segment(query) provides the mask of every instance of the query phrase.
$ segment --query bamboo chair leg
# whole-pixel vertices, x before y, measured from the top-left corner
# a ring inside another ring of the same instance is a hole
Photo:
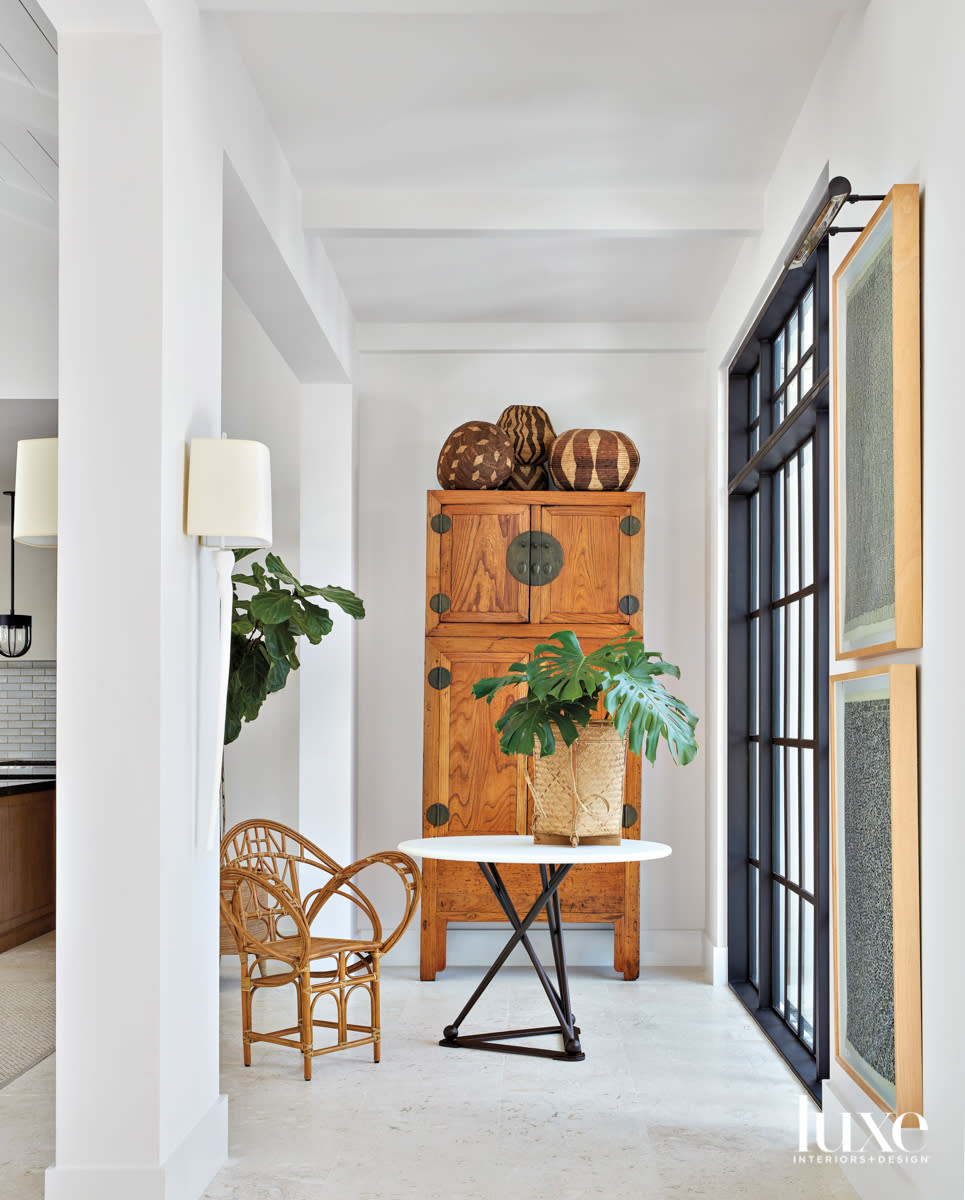
[[[376,951],[373,955],[373,968],[374,980],[371,986],[372,1016],[373,1031],[376,1039],[373,1044],[373,1061],[378,1064],[381,1059],[381,1028],[380,1005],[380,956]]]
[[[242,958],[241,1002],[243,1037],[243,1062],[246,1067],[251,1066],[251,1048],[250,1035],[252,1027],[252,992],[251,981],[248,969],[247,958]]]
[[[299,1022],[304,1062],[304,1077],[305,1081],[311,1081],[313,1057],[312,1053],[314,1039],[313,1030],[311,996],[311,982],[308,967],[297,979],[297,985],[299,1000]]]

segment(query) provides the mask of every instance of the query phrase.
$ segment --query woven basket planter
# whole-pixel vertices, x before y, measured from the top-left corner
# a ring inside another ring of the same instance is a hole
[[[534,842],[538,844],[563,845],[595,844],[600,845],[617,845],[621,842],[626,745],[610,722],[593,722],[585,728],[571,747],[566,747],[561,736],[556,733],[556,752],[550,756],[535,755],[533,792],[534,804],[533,827]]]

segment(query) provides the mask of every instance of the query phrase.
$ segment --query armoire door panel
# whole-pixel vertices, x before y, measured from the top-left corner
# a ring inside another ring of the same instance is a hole
[[[529,620],[530,588],[513,577],[507,568],[506,559],[510,544],[530,527],[530,508],[518,503],[442,506],[442,515],[450,519],[452,525],[440,535],[440,591],[449,601],[438,615],[439,625],[444,627],[464,622],[484,621],[488,624],[526,624]]]
[[[556,539],[562,547],[564,564],[557,577],[548,584],[532,590],[530,620],[559,627],[603,623],[623,625],[629,628],[631,613],[621,611],[620,602],[629,583],[628,565],[631,551],[629,540],[620,527],[621,520],[631,515],[631,506],[627,504],[588,507],[569,503],[558,505],[543,505],[540,511],[541,530]]]
[[[502,694],[490,705],[473,697],[472,686],[481,678],[505,674],[513,662],[526,660],[528,650],[517,642],[499,639],[484,649],[469,640],[447,639],[445,645],[434,642],[427,657],[427,672],[439,666],[448,673],[448,685],[435,691],[429,702],[435,707],[436,749],[431,752],[442,769],[426,772],[434,793],[427,796],[426,813],[434,803],[442,803],[448,811],[448,820],[426,831],[430,834],[512,834],[525,832],[526,814],[525,762],[517,756],[507,756],[500,751],[494,721],[517,697],[512,693]]]

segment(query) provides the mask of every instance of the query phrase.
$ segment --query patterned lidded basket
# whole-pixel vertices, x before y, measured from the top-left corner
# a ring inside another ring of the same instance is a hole
[[[620,491],[628,489],[639,467],[640,455],[635,443],[624,432],[602,429],[571,429],[560,434],[553,443],[549,457],[549,472],[559,490],[591,491]]]
[[[595,844],[600,845],[617,845],[621,842],[626,745],[609,721],[592,721],[569,748],[565,745],[561,736],[556,734],[556,752],[550,756],[534,755],[534,802],[533,831],[535,844],[564,845]]]

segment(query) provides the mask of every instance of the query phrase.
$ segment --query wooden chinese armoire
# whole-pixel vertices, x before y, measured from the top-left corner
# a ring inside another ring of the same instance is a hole
[[[427,521],[426,646],[423,836],[531,833],[532,808],[522,758],[501,754],[493,721],[514,699],[504,694],[491,706],[472,697],[472,685],[482,677],[502,675],[513,662],[526,661],[533,646],[559,630],[571,629],[589,650],[630,630],[643,632],[644,493],[620,492],[429,491]],[[559,890],[564,921],[614,924],[614,969],[635,980],[639,971],[639,864],[602,864],[575,867]],[[445,967],[447,922],[504,921],[504,915],[475,864],[423,860],[421,978],[430,980]],[[624,791],[623,836],[640,837],[640,759],[628,753]],[[501,872],[520,911],[539,894],[537,867],[507,865]]]

